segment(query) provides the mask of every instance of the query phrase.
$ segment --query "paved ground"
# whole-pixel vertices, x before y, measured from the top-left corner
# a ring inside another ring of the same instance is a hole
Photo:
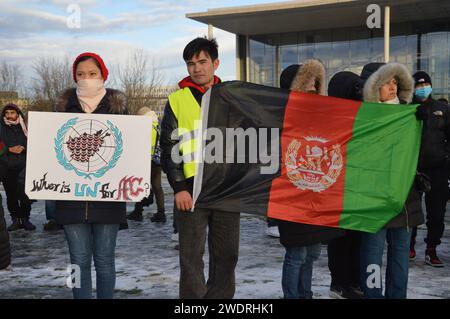
[[[170,238],[172,231],[172,193],[166,181],[162,184],[166,192],[166,209],[168,213],[168,222],[164,224],[154,224],[148,219],[155,210],[154,205],[146,209],[144,223],[130,222],[130,228],[119,232],[116,253],[117,282],[116,287],[116,298],[177,298],[179,273],[178,252]],[[72,298],[71,290],[65,286],[66,270],[69,262],[67,245],[62,231],[52,232],[44,232],[42,226],[45,222],[44,202],[38,202],[33,205],[32,220],[37,225],[37,230],[33,232],[19,231],[11,233],[12,257],[12,270],[0,271],[0,298]],[[265,235],[266,225],[264,218],[250,215],[242,215],[241,222],[240,257],[236,271],[237,277],[236,298],[264,299],[269,298],[282,298],[281,281],[281,273],[284,251],[278,240]],[[411,263],[408,296],[412,298],[450,298],[450,219],[447,217],[445,237],[440,248],[442,260],[448,264],[446,268],[436,269],[425,265],[423,261],[424,249],[423,237],[426,231],[424,227],[420,227],[418,234],[417,260]],[[327,263],[326,248],[324,245],[320,260],[314,265],[313,288],[315,298],[328,298],[330,279]],[[207,254],[204,263],[208,264]]]

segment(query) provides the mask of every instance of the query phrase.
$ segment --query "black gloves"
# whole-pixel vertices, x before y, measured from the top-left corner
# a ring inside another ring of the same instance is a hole
[[[427,107],[425,104],[422,104],[417,107],[415,115],[417,120],[420,121],[426,121],[428,116]]]
[[[420,192],[429,192],[431,189],[431,184],[430,177],[424,173],[416,172],[415,181],[416,185],[416,189]]]

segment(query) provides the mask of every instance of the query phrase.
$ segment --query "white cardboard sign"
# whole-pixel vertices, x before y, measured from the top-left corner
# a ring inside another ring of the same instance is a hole
[[[139,201],[150,194],[151,146],[152,118],[145,116],[35,112],[29,112],[26,178],[26,194],[32,199],[60,200],[107,201]]]

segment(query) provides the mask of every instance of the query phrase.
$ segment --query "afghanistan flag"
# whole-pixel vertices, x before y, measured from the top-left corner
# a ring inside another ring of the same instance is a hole
[[[415,176],[420,145],[421,124],[415,117],[416,107],[411,105],[395,105],[357,102],[349,100],[295,92],[269,87],[234,81],[216,85],[205,94],[202,103],[202,122],[200,128],[204,139],[199,139],[197,156],[201,155],[194,184],[194,195],[195,207],[259,214],[278,219],[309,224],[343,228],[369,232],[375,232],[400,213],[412,186]]]

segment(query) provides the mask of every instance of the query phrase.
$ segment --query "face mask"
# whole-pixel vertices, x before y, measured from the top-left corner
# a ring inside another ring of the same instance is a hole
[[[101,94],[102,94],[105,89],[104,87],[104,83],[103,79],[82,79],[84,80],[79,80],[77,83],[77,95],[80,97],[89,98],[93,98]]]
[[[423,100],[429,99],[428,98],[432,92],[432,87],[430,86],[424,86],[426,87],[417,88],[415,91],[415,95],[418,99]]]

